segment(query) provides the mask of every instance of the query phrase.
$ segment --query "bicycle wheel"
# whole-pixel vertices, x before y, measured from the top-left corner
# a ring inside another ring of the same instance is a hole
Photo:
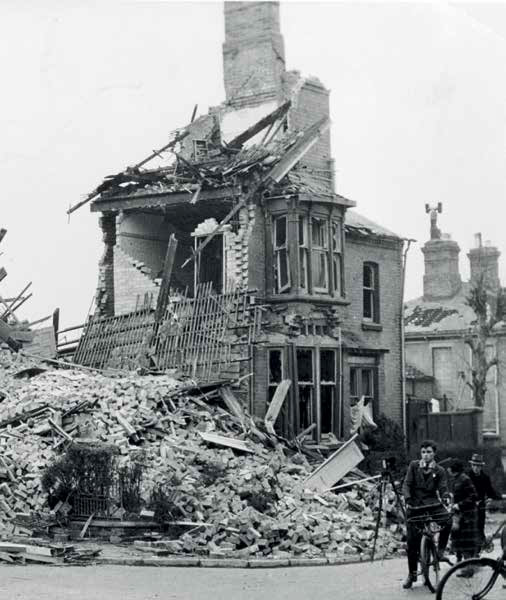
[[[437,589],[436,600],[480,600],[486,596],[491,590],[495,583],[500,572],[500,564],[495,560],[488,558],[472,558],[461,562],[450,568],[443,576]],[[497,588],[497,598],[505,597],[501,586],[501,589]],[[492,594],[488,597],[492,600]]]
[[[436,549],[432,540],[424,535],[421,542],[420,555],[421,572],[424,579],[424,583],[433,594],[435,592],[439,582],[439,575],[440,571],[439,562]]]

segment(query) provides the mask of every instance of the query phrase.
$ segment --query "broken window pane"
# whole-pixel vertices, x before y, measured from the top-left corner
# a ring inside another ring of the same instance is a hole
[[[321,350],[320,355],[320,360],[321,382],[330,382],[335,383],[336,363],[336,354],[335,350]]]
[[[313,353],[311,349],[297,349],[297,366],[298,378],[299,382],[313,382]]]
[[[285,216],[275,219],[275,244],[276,248],[282,247],[286,245],[286,226],[287,220]]]
[[[308,265],[307,228],[307,220],[303,217],[299,217],[298,224],[299,261],[299,286],[306,291],[308,282]]]
[[[305,385],[301,385],[299,388],[299,422],[300,430],[306,429],[308,427],[313,423],[313,390],[312,386]]]
[[[287,243],[287,220],[286,216],[279,216],[274,221],[274,240],[273,240],[275,260],[274,268],[275,272],[275,284],[276,292],[280,293],[288,290],[290,286]]]
[[[320,407],[321,417],[321,433],[323,434],[332,432],[334,423],[334,386],[327,385],[321,386],[320,399],[321,409]]]
[[[282,351],[278,349],[269,349],[269,383],[280,383],[282,379]]]

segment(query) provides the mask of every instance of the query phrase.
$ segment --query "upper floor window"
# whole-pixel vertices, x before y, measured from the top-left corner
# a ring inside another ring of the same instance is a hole
[[[320,218],[311,218],[311,240],[312,244],[311,253],[312,281],[313,290],[317,292],[328,292],[329,287],[328,276],[329,278],[328,265],[328,222]]]
[[[274,256],[275,287],[278,293],[287,291],[290,287],[290,273],[288,261],[288,246],[287,217],[284,215],[274,219],[274,238],[273,242]]]
[[[363,266],[363,318],[376,323],[380,323],[379,304],[379,271],[377,263],[366,262]]]
[[[342,295],[342,224],[340,220],[322,216],[308,216],[298,215],[295,227],[292,234],[296,241],[290,244],[289,222],[287,215],[273,217],[273,240],[275,293],[296,292],[297,288],[304,293]],[[291,282],[290,276],[290,269],[295,274],[296,282]],[[292,261],[297,264],[289,265]]]

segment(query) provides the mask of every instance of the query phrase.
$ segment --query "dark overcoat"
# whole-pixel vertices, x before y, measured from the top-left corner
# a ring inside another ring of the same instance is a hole
[[[476,554],[478,543],[477,516],[477,505],[478,497],[471,479],[464,473],[460,473],[454,479],[452,483],[453,503],[458,505],[458,512],[461,516],[459,529],[456,531],[452,531],[452,538],[454,550],[458,555],[460,554],[467,558]]]

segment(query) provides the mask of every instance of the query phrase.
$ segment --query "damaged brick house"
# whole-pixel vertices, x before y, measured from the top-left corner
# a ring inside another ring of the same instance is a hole
[[[277,425],[286,435],[294,435],[310,427],[318,443],[332,433],[341,439],[349,436],[350,404],[364,397],[376,415],[380,412],[402,422],[401,379],[402,238],[349,210],[355,203],[335,193],[329,129],[329,93],[319,81],[285,69],[284,46],[279,23],[278,2],[225,2],[225,39],[223,54],[226,101],[175,132],[166,147],[136,166],[105,180],[89,197],[92,211],[99,212],[105,248],[101,262],[95,314],[107,323],[123,318],[123,323],[147,303],[154,307],[166,282],[167,259],[171,264],[170,291],[164,315],[166,331],[175,331],[182,324],[181,307],[193,307],[195,323],[198,304],[206,315],[219,304],[218,318],[236,326],[236,336],[232,342],[223,329],[219,343],[204,332],[215,326],[215,319],[198,334],[174,334],[173,346],[182,353],[185,345],[199,348],[200,354],[187,359],[195,370],[209,343],[217,344],[204,380],[226,375],[241,382],[236,392],[254,414],[263,417],[281,380],[292,381]],[[152,359],[159,368],[171,366],[156,353],[164,345],[151,340]],[[169,259],[170,237],[177,239],[177,249]]]
[[[472,354],[464,339],[472,329],[476,319],[475,312],[465,303],[472,286],[483,273],[488,289],[497,291],[501,286],[499,275],[499,250],[489,243],[482,244],[481,234],[477,234],[475,247],[469,250],[470,281],[462,281],[459,268],[459,245],[447,234],[443,233],[434,225],[438,214],[434,208],[431,236],[422,249],[424,255],[425,271],[423,279],[423,296],[406,303],[405,322],[406,361],[414,373],[413,380],[419,397],[425,396],[437,400],[436,409],[441,412],[466,411],[473,408],[472,392],[467,383],[472,365]],[[500,322],[495,328],[493,335],[487,343],[487,351],[498,359],[498,365],[491,367],[487,374],[487,390],[482,416],[477,422],[485,441],[506,447],[506,412],[503,406],[506,390],[504,371],[506,351],[506,330]]]

